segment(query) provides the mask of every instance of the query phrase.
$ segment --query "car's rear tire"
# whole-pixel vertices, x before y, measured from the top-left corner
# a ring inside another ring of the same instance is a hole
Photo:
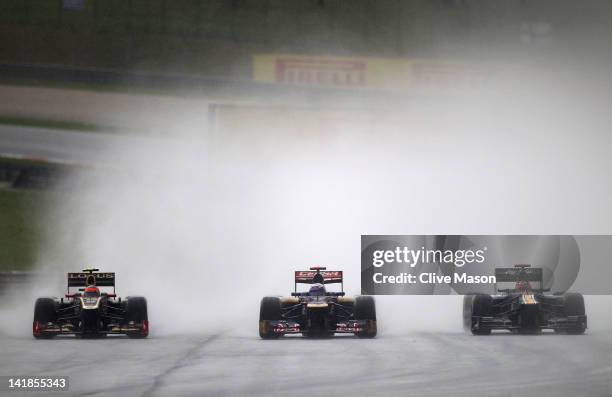
[[[48,339],[54,336],[51,334],[45,334],[40,331],[40,327],[49,323],[55,323],[57,320],[57,313],[55,300],[52,298],[38,298],[35,303],[33,323],[33,336],[37,339]]]
[[[377,326],[375,302],[373,296],[356,296],[354,304],[354,316],[356,320],[366,320],[366,325],[363,331],[356,333],[357,336],[361,338],[374,338],[377,334]]]
[[[564,296],[564,311],[566,316],[585,316],[585,308],[584,299],[581,293],[566,293]],[[573,335],[583,334],[586,328],[584,327],[575,328],[567,329],[566,332]]]
[[[127,297],[125,304],[125,316],[124,320],[127,326],[132,322],[135,324],[140,325],[140,331],[127,333],[128,337],[138,339],[147,337],[149,332],[148,313],[147,303],[146,298],[136,296],[132,297]]]
[[[481,317],[485,316],[490,317],[492,314],[492,298],[490,295],[482,294],[478,294],[473,296],[472,302],[471,309],[472,316],[476,316]],[[471,322],[472,321],[470,318],[470,328],[473,335],[487,335],[491,334],[491,329],[473,329]]]
[[[278,297],[264,297],[261,301],[260,305],[259,328],[259,334],[262,339],[274,339],[279,338],[281,334],[274,333],[269,324],[270,321],[278,321],[282,320],[281,309],[281,299]]]

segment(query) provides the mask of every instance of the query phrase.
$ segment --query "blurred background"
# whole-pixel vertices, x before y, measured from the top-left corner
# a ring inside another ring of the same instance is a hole
[[[254,314],[260,295],[289,292],[293,270],[320,263],[345,270],[349,292],[359,293],[359,243],[361,234],[610,234],[610,87],[612,2],[557,0],[146,0],[2,0],[0,10],[0,294],[26,285],[35,273],[46,278],[37,294],[61,292],[64,273],[90,265],[117,272],[120,291],[145,294],[156,285],[188,300],[191,288],[203,285],[210,296],[223,293],[230,284],[250,298],[233,302]],[[419,314],[442,327],[459,327],[460,306],[457,300],[434,303],[454,316]],[[152,296],[152,311],[164,316],[174,309]],[[23,325],[31,314],[24,309]]]
[[[254,53],[291,53],[334,56],[351,55],[398,58],[433,58],[473,60],[501,47],[524,54],[535,54],[546,47],[564,45],[579,38],[580,31],[588,25],[594,35],[606,28],[607,15],[601,13],[610,7],[606,1],[592,2],[525,0],[508,1],[450,0],[385,0],[381,1],[305,0],[288,1],[274,0],[182,0],[178,1],[158,0],[37,0],[29,1],[5,0],[1,6],[2,46],[0,58],[6,64],[104,70],[159,73],[248,82],[252,79]]]
[[[462,330],[462,295],[376,296],[378,338],[366,340],[356,338],[259,340],[257,323],[261,297],[286,295],[293,289],[293,272],[316,264],[343,271],[347,295],[361,294],[361,235],[572,235],[589,234],[612,235],[612,111],[612,0],[0,0],[0,336],[1,376],[96,374],[70,377],[70,393],[77,395],[364,395],[507,396],[516,394],[517,384],[531,395],[610,396],[612,373],[612,295],[585,295],[589,330],[582,336],[545,334],[472,336]],[[64,295],[67,274],[91,266],[116,273],[118,296],[146,296],[151,337],[138,341],[110,337],[104,340],[35,340],[31,334],[35,298]],[[594,291],[587,281],[609,279],[608,254],[584,259],[572,291]],[[584,239],[600,245],[610,239]]]

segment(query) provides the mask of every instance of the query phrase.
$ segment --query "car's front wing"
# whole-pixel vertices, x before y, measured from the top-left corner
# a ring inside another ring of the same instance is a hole
[[[550,318],[546,322],[539,324],[539,328],[544,329],[564,330],[581,329],[579,328],[587,329],[587,319],[586,315],[580,315],[578,316],[571,316]],[[509,330],[522,328],[521,326],[513,323],[509,318],[505,317],[472,316],[472,330],[499,329],[504,329]]]
[[[281,320],[277,321],[268,321],[268,328],[275,334],[283,335],[286,334],[295,334],[309,331],[306,327],[302,327],[299,323],[285,320]],[[357,333],[362,332],[366,328],[367,322],[366,320],[350,320],[336,323],[335,329],[330,329],[329,332],[340,333]]]
[[[148,322],[123,325],[112,325],[104,329],[93,332],[84,332],[75,328],[72,324],[50,323],[44,324],[36,322],[33,323],[33,332],[34,336],[44,336],[67,335],[80,335],[84,334],[109,335],[115,334],[119,335],[134,334],[148,334]]]

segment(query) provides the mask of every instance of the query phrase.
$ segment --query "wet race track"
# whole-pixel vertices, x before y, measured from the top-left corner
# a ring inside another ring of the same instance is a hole
[[[486,337],[476,337],[462,333],[414,333],[406,335],[383,335],[373,340],[363,340],[351,337],[317,340],[289,337],[279,340],[263,341],[253,334],[229,331],[211,335],[154,336],[145,340],[132,340],[125,338],[109,338],[97,340],[77,340],[70,338],[39,340],[2,336],[0,374],[70,376],[70,395],[113,396],[138,395],[145,396],[168,395],[318,395],[511,396],[518,395],[559,396],[608,396],[612,394],[612,332],[593,332],[580,336],[546,334],[535,336],[496,334]]]
[[[256,317],[258,301],[268,286],[243,296],[235,294],[247,283],[207,274],[212,292],[202,298],[222,307],[206,315],[228,326],[220,333],[194,324],[193,313],[202,311],[198,300],[181,316],[174,304],[165,304],[165,297],[147,295],[152,313],[151,337],[142,341],[118,337],[84,340],[69,337],[35,341],[31,335],[32,299],[15,293],[25,304],[11,312],[0,312],[0,376],[70,376],[70,390],[63,394],[85,396],[245,396],[255,395],[304,396],[590,396],[612,396],[612,327],[609,301],[599,303],[597,311],[587,300],[587,312],[591,326],[585,335],[573,336],[548,333],[527,336],[502,333],[479,337],[466,334],[461,328],[460,301],[451,307],[429,296],[418,305],[401,304],[400,297],[377,301],[380,336],[371,340],[343,337],[328,339],[307,339],[288,337],[278,340],[262,340],[258,337]],[[88,162],[94,154],[120,142],[121,147],[139,146],[139,138],[91,133],[77,135],[73,132],[47,131],[44,135],[31,129],[0,128],[0,151],[19,157],[44,158],[69,162]],[[308,243],[315,247],[341,235],[353,237],[327,251],[349,246],[363,230],[357,223],[345,230],[331,228],[329,234],[321,233],[317,225],[340,225],[353,218],[352,210],[345,211],[346,217],[332,218],[335,207],[317,218],[297,204],[283,213],[291,216],[262,217],[267,222],[271,219],[290,219],[293,224],[309,224],[305,236],[320,234],[320,239]],[[527,230],[607,230],[605,194],[594,195],[605,198],[593,204],[595,218],[585,218],[584,211],[574,211],[576,219],[561,219],[562,226],[554,228],[560,209],[541,216],[549,229],[536,228]],[[187,223],[189,232],[169,232],[166,236],[180,235],[180,240],[171,240],[182,253],[191,253],[180,270],[192,272],[203,264],[201,223]],[[135,263],[148,263],[141,256],[142,249],[154,245],[171,247],[166,251],[158,249],[150,258],[162,258],[147,267],[156,282],[168,267],[164,254],[173,254],[178,250],[155,234],[151,240],[143,239],[127,253],[120,252]],[[479,199],[474,198],[475,207],[466,206],[464,213],[482,213],[470,230],[524,230],[520,226],[512,227],[496,218],[501,211],[493,208],[481,211]],[[106,237],[132,238],[131,229],[115,227],[112,222],[101,246],[93,237],[88,247],[116,248],[118,241]],[[108,261],[100,261],[125,276],[127,286],[146,284],[146,291],[171,284],[173,279],[167,278],[153,286],[137,281],[129,285],[128,273],[116,268],[112,255]],[[250,207],[235,199],[228,208],[232,220],[244,218],[249,221]],[[577,208],[583,197],[555,191],[555,197],[567,198],[557,209]],[[220,240],[234,252],[235,243],[254,232],[250,225],[246,232],[232,233]],[[274,248],[293,230],[282,222],[271,233]],[[452,208],[448,215],[455,216],[457,226],[447,230],[469,230],[461,213]],[[181,219],[191,220],[193,209],[201,206],[200,196],[193,193],[194,200]],[[438,201],[414,201],[420,215],[423,202],[438,211]],[[435,223],[428,217],[420,224],[409,219],[414,230]],[[285,269],[267,269],[268,274],[290,274],[295,265]],[[307,259],[291,251],[281,259],[294,258],[302,265]],[[581,180],[575,188],[563,177],[562,182],[577,191],[589,191]],[[418,330],[389,325],[392,321],[410,324],[418,324]],[[182,198],[192,191],[182,185],[172,185]],[[245,256],[230,259],[238,264],[251,258],[253,252],[246,250]],[[490,228],[481,225],[488,211],[494,215]],[[1,397],[45,394],[0,392]],[[183,235],[195,235],[194,244],[183,245]],[[399,230],[397,225],[388,229],[376,224],[371,230]],[[441,318],[450,320],[434,328],[429,325]],[[160,195],[168,185],[159,182],[160,188],[151,192]],[[274,280],[276,292],[289,285]],[[238,308],[246,301],[254,304],[242,312]],[[534,197],[550,197],[536,190],[529,192]],[[163,325],[174,327],[172,331],[159,331]],[[130,217],[138,206],[127,206]],[[222,216],[218,223],[226,230],[226,221]],[[131,202],[142,205],[141,195]],[[255,243],[260,253],[270,254]],[[165,293],[179,292],[178,286]],[[512,178],[523,181],[521,173]],[[536,201],[532,208],[544,207]],[[508,211],[508,219],[518,213]],[[408,223],[398,223],[403,231]],[[167,218],[156,218],[161,225]],[[322,195],[319,205],[327,202]],[[495,195],[493,202],[503,201]]]

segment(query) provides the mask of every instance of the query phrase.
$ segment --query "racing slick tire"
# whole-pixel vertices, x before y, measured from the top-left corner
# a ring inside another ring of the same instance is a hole
[[[145,297],[132,296],[134,297],[127,297],[125,304],[125,316],[124,320],[127,326],[131,321],[134,324],[140,324],[140,331],[127,333],[128,338],[138,339],[147,337],[149,332],[148,315],[147,302]]]
[[[53,298],[38,298],[35,303],[33,325],[33,334],[34,338],[39,339],[51,339],[54,335],[40,333],[40,326],[44,324],[48,324],[49,322],[54,323],[57,321],[57,317],[56,304]]]
[[[269,321],[278,321],[282,319],[281,312],[281,299],[278,297],[264,297],[261,301],[260,305],[259,328],[259,334],[262,339],[276,339],[283,335],[277,334],[273,332],[269,325]]]
[[[463,295],[463,326],[465,331],[471,331],[472,321],[472,302],[475,296],[475,295],[471,294]]]
[[[579,293],[566,293],[564,296],[564,311],[566,316],[585,316],[585,307],[583,295]],[[585,331],[585,327],[580,326],[582,327],[567,329],[567,333],[574,335],[583,334]]]
[[[471,307],[472,316],[476,316],[480,317],[485,316],[490,317],[492,314],[492,298],[490,295],[482,294],[478,294],[473,296]],[[470,327],[472,335],[491,335],[491,329],[473,329],[470,321]]]
[[[371,296],[356,296],[354,304],[354,316],[356,320],[366,320],[366,325],[364,330],[355,334],[360,338],[374,338],[377,334],[376,310],[374,298]]]

